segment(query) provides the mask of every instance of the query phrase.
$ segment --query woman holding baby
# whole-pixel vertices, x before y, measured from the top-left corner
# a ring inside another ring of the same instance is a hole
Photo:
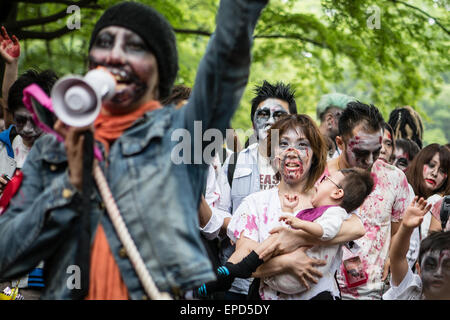
[[[279,217],[293,215],[302,210],[315,207],[317,201],[315,185],[326,167],[326,143],[314,121],[308,115],[290,115],[281,119],[271,127],[268,139],[268,147],[270,159],[280,179],[278,187],[252,194],[245,199],[234,215],[228,227],[228,235],[232,241],[236,243],[236,252],[229,258],[229,263],[238,263],[261,243],[272,235],[278,237],[276,248],[269,245],[263,252],[257,252],[264,262],[251,276],[260,278],[259,295],[260,299],[333,299],[340,296],[334,278],[326,277],[331,265],[339,265],[340,255],[318,259],[307,249],[311,246],[317,244],[330,246],[337,245],[356,239],[364,234],[364,227],[356,216],[352,215],[343,223],[338,232],[331,240],[326,241],[300,229],[288,228]],[[316,267],[323,266],[323,269],[311,267],[311,259]],[[290,283],[290,288],[283,288],[283,284]],[[312,282],[317,289],[309,290]],[[305,268],[307,262],[310,267]],[[293,281],[296,285],[292,286]]]

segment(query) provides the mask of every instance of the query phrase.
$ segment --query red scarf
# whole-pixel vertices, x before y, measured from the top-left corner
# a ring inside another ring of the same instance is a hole
[[[121,276],[119,267],[115,261],[105,234],[103,227],[99,223],[91,250],[89,291],[86,300],[125,300],[129,298],[127,288]],[[101,113],[94,123],[95,131],[95,139],[103,143],[105,147],[106,152],[109,153],[109,147],[116,139],[138,119],[143,116],[146,112],[161,108],[159,101],[150,101],[139,108],[130,114],[114,116]]]
[[[121,136],[123,132],[127,129],[132,126],[135,121],[143,116],[146,112],[162,108],[160,102],[153,100],[146,103],[134,111],[130,113],[122,115],[110,115],[103,111],[98,116],[94,123],[95,133],[95,139],[103,143],[107,154],[109,153],[109,148],[112,143]]]

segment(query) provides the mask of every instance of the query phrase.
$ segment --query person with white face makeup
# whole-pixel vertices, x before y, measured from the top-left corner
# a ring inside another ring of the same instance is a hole
[[[7,183],[4,174],[11,180],[16,169],[21,169],[34,142],[41,136],[43,132],[35,123],[30,112],[24,105],[22,101],[23,97],[23,89],[33,83],[40,85],[44,92],[50,93],[52,87],[58,78],[56,74],[50,70],[39,72],[32,70],[28,70],[19,77],[12,85],[8,94],[8,111],[13,117],[14,124],[0,134],[0,139],[1,143],[0,148],[0,188],[2,191]]]
[[[429,204],[434,205],[431,211],[427,212],[420,227],[421,231],[421,239],[425,238],[430,232],[441,230],[439,211],[437,207],[435,210],[434,206],[440,204],[443,196],[450,194],[450,182],[448,177],[450,168],[450,153],[449,149],[442,145],[436,144],[430,144],[422,149],[416,156],[410,164],[406,172],[408,180],[417,196],[425,198]]]
[[[24,179],[17,194],[12,198],[11,203],[0,219],[0,278],[9,278],[27,272],[35,263],[45,258],[46,284],[41,299],[144,300],[158,297],[157,291],[162,291],[175,298],[184,297],[184,292],[204,282],[214,280],[214,271],[199,237],[197,212],[205,182],[207,164],[203,156],[201,165],[192,165],[192,160],[180,164],[173,161],[172,152],[179,141],[174,141],[172,134],[179,129],[193,138],[197,120],[203,125],[199,136],[209,129],[217,129],[224,133],[238,105],[247,83],[250,70],[253,32],[261,12],[267,4],[268,0],[220,0],[216,18],[216,27],[197,71],[192,93],[185,106],[179,109],[164,106],[159,102],[169,96],[178,72],[178,58],[175,33],[168,20],[152,7],[136,2],[124,1],[109,7],[97,21],[91,34],[88,55],[89,69],[103,67],[113,75],[117,83],[115,91],[103,101],[100,112],[92,126],[79,128],[67,126],[59,119],[53,127],[65,141],[61,143],[52,135],[46,135],[35,143],[23,168]],[[102,170],[127,230],[137,249],[133,251],[123,242],[105,209],[104,199],[95,186],[91,172],[94,163]],[[140,256],[146,268],[138,268],[148,272],[158,290],[152,290],[145,285],[153,282],[142,280],[133,258]],[[80,285],[69,286],[67,278],[74,266],[79,268],[76,276]],[[92,144],[99,148],[103,159],[96,162],[88,157],[93,148]]]
[[[404,172],[408,169],[410,163],[420,151],[420,149],[417,144],[413,141],[409,139],[397,139],[395,142],[396,147],[394,151],[394,157],[393,164],[398,168]]]
[[[412,232],[424,221],[424,216],[429,210],[431,206],[422,198],[416,197],[414,201],[406,211],[398,232],[393,242],[390,250],[391,264],[391,287],[383,296],[383,300],[450,300],[450,231],[444,232],[440,231],[432,233],[421,242],[419,256],[416,266],[418,274],[414,274],[408,266],[406,255],[408,250],[408,245]]]
[[[268,139],[268,154],[280,179],[279,185],[271,189],[259,191],[246,197],[232,217],[227,232],[231,240],[236,243],[236,250],[228,262],[237,263],[245,257],[273,232],[278,237],[284,235],[275,228],[283,226],[279,219],[284,212],[295,212],[313,207],[316,191],[314,187],[326,164],[326,144],[317,126],[308,115],[289,115],[279,120],[271,127]],[[287,272],[293,272],[297,266],[309,261],[315,266],[325,264],[321,260],[310,258],[304,253],[307,248],[302,246],[311,244],[302,235],[302,231],[298,230],[299,234],[294,232],[297,241],[286,240],[290,247],[287,251],[280,250],[275,246],[271,246],[271,252],[276,252],[277,256],[267,261],[254,273],[254,277],[263,278]],[[309,292],[302,294],[281,294],[262,281],[255,289],[259,289],[258,296],[262,299],[312,299],[320,292]],[[342,239],[342,230],[345,229],[344,224],[353,224],[354,220],[344,222],[337,236],[328,242],[331,244],[336,244],[355,239],[361,236],[361,229],[356,228],[346,234],[347,239]],[[312,267],[305,269],[304,276],[298,277],[298,281],[308,288],[308,282],[318,283],[322,274]],[[294,207],[287,205],[284,198],[294,196],[298,199]],[[290,257],[295,257],[295,262],[290,261]],[[285,232],[291,232],[286,228]]]
[[[31,112],[23,105],[23,89],[34,83],[38,84],[48,95],[58,78],[56,74],[50,70],[40,72],[30,69],[21,75],[12,84],[8,93],[8,103],[7,107],[8,113],[12,115],[14,124],[7,129],[0,133],[0,195],[7,188],[14,188],[16,181],[20,181],[22,178],[21,170],[34,143],[44,133],[33,120]],[[14,287],[18,285],[20,292],[26,300],[33,300],[38,299],[44,285],[43,274],[43,262],[38,262],[33,270],[28,274],[18,279],[12,281],[8,286]],[[5,191],[5,196],[1,198],[0,215],[4,212],[10,199],[10,193]],[[7,186],[12,179],[12,185]],[[3,290],[2,285],[0,283],[0,290]]]
[[[271,125],[284,116],[297,113],[297,106],[295,101],[294,92],[289,85],[281,82],[272,84],[264,80],[261,86],[256,86],[254,90],[256,95],[252,100],[252,104],[250,117],[252,121],[254,136],[250,138],[257,141],[238,153],[234,153],[226,159],[218,176],[219,191],[219,200],[216,206],[218,210],[232,215],[246,196],[261,190],[267,190],[276,186],[279,181],[267,155],[267,132]],[[245,279],[237,279],[225,297],[231,299],[246,299],[250,281]],[[234,247],[230,243],[228,237],[222,241],[221,262],[225,263],[234,251]],[[222,229],[226,230],[230,217],[223,219]]]
[[[338,158],[328,161],[325,175],[344,168],[357,167],[370,171],[375,181],[374,189],[360,208],[355,211],[363,222],[366,232],[363,237],[355,241],[358,246],[351,251],[344,249],[343,262],[337,276],[343,299],[380,299],[386,286],[385,281],[388,275],[388,268],[389,264],[388,253],[391,238],[397,230],[403,213],[407,206],[412,200],[406,177],[402,171],[382,160],[378,160],[379,155],[382,148],[383,136],[383,126],[384,120],[376,107],[372,105],[367,105],[360,102],[349,102],[339,121],[339,133],[336,140],[343,153]],[[360,266],[368,276],[367,282],[357,285],[347,283],[345,275],[345,261],[359,259]]]

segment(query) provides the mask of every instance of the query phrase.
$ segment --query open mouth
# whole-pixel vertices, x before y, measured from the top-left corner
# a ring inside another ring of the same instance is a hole
[[[285,166],[287,170],[296,170],[300,168],[301,166],[301,162],[297,160],[288,160],[285,162]]]
[[[130,73],[123,70],[120,70],[115,68],[113,69],[109,69],[109,70],[114,77],[116,81],[117,85],[116,86],[116,91],[120,91],[124,89],[127,86],[134,82]]]

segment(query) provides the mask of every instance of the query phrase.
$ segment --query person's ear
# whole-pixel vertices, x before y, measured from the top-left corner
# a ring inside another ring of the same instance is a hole
[[[339,136],[336,136],[335,141],[336,139],[336,143],[340,150],[344,150],[345,145],[344,140],[341,136],[337,135]]]
[[[421,271],[420,266],[418,262],[416,262],[416,266],[415,264],[416,268],[416,270],[418,275],[421,276]]]
[[[336,188],[338,189],[335,189],[331,195],[331,197],[335,200],[341,200],[343,198],[344,194],[344,190],[340,188]]]
[[[328,128],[330,128],[331,129],[333,125],[334,119],[333,115],[331,113],[327,113],[325,117],[325,120],[327,124]]]

